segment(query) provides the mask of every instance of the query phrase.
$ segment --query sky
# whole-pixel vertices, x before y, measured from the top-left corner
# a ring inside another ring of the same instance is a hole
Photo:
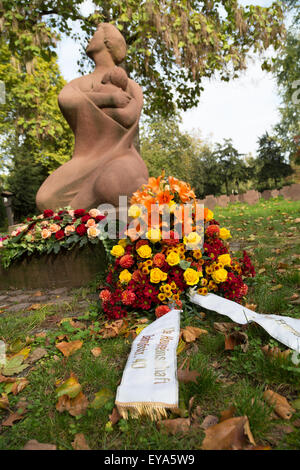
[[[261,60],[249,60],[247,69],[236,79],[226,82],[216,79],[207,79],[203,80],[204,91],[202,92],[198,106],[186,112],[182,112],[182,121],[181,129],[191,133],[195,133],[212,142],[220,142],[225,138],[232,138],[234,145],[241,154],[250,154],[255,155],[258,138],[267,131],[271,132],[273,127],[279,120],[278,107],[280,102],[275,81],[271,73],[261,70]],[[58,46],[58,62],[64,78],[68,81],[79,76],[77,62],[80,57],[80,45],[71,39],[64,36]],[[245,5],[250,3],[262,6],[270,6],[273,0],[239,0],[240,4]],[[82,6],[82,14],[87,15],[94,11],[92,0],[86,0]],[[73,23],[72,27],[79,31],[79,26]]]

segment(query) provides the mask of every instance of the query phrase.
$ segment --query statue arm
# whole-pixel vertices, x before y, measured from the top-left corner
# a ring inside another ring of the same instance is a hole
[[[112,94],[103,93],[99,92],[86,92],[86,94],[90,100],[94,102],[94,104],[100,108],[114,107],[114,103],[113,96]]]
[[[111,109],[105,110],[109,115],[111,117],[124,127],[129,129],[134,123],[139,116],[142,108],[143,102],[143,95],[140,87],[136,83],[132,82],[130,88],[130,94],[131,98],[128,104],[124,108],[119,107]]]

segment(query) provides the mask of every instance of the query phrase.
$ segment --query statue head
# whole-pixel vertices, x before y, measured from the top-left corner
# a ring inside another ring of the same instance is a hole
[[[109,23],[102,23],[98,25],[97,29],[89,43],[86,50],[87,55],[92,59],[93,59],[95,53],[100,52],[106,49],[110,53],[113,60],[116,65],[120,64],[125,59],[126,55],[126,43],[124,38],[120,32],[116,27]]]

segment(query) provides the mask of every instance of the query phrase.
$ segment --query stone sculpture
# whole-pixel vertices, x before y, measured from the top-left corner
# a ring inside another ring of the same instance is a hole
[[[125,71],[118,66],[126,57],[126,43],[120,32],[112,24],[102,23],[98,27],[85,52],[95,62],[95,69],[91,74],[74,79],[63,88],[59,95],[58,100],[61,111],[75,135],[75,144],[72,158],[52,173],[41,186],[35,199],[39,210],[50,209],[55,210],[69,205],[74,209],[80,208],[87,209],[106,203],[118,207],[119,195],[131,196],[148,178],[147,167],[135,148],[134,141],[143,104],[143,95],[140,86],[128,77]]]

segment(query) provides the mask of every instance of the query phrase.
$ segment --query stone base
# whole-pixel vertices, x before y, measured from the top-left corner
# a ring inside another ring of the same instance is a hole
[[[58,255],[51,254],[47,255],[27,257],[13,264],[6,270],[0,263],[0,290],[12,288],[17,289],[41,289],[58,287],[79,287],[85,285],[96,278],[97,273],[105,270],[107,265],[105,250],[102,244],[92,245],[89,244],[82,248],[77,247],[69,251],[62,249]]]

